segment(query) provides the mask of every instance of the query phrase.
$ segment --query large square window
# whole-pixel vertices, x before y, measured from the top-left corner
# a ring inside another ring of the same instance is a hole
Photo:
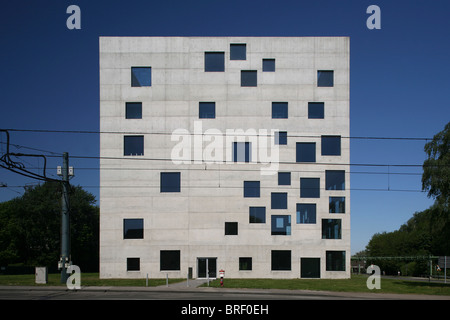
[[[288,102],[272,102],[272,119],[287,119],[288,117]]]
[[[319,87],[333,87],[334,85],[334,72],[331,70],[319,70],[317,73],[317,83]]]
[[[272,250],[271,253],[271,270],[274,271],[290,271],[291,269],[291,251],[289,250]]]
[[[291,183],[291,173],[289,172],[278,172],[278,185],[290,185]]]
[[[244,197],[260,197],[260,181],[244,181]]]
[[[275,145],[287,145],[287,132],[285,131],[279,131],[275,132]]]
[[[249,223],[265,223],[266,221],[266,208],[264,207],[249,207]]]
[[[325,174],[325,178],[326,190],[345,190],[345,171],[343,170],[326,170]]]
[[[320,278],[320,258],[301,258],[301,278]]]
[[[225,222],[225,235],[238,235],[238,222]]]
[[[340,156],[341,154],[341,136],[322,136],[321,139],[321,154],[324,156]]]
[[[345,197],[329,197],[329,213],[345,213]]]
[[[239,257],[239,270],[242,271],[248,271],[252,270],[252,258],[250,257]]]
[[[246,44],[230,44],[230,60],[246,60]]]
[[[215,117],[215,102],[199,102],[199,118],[202,119],[214,119]]]
[[[225,63],[224,65],[225,57],[224,52],[205,52],[205,63],[204,68],[205,72],[224,72],[225,70]]]
[[[271,235],[291,235],[291,216],[289,215],[272,215],[271,218]]]
[[[234,142],[233,145],[233,161],[236,162],[251,162],[252,155],[251,152],[251,143],[249,142]]]
[[[263,72],[275,72],[275,59],[263,59]]]
[[[123,239],[143,239],[144,236],[143,219],[124,219],[123,222]]]
[[[127,258],[127,271],[140,271],[140,258]]]
[[[316,204],[297,203],[297,207],[296,211],[297,217],[297,224],[315,224],[316,222]]]
[[[324,103],[322,102],[309,102],[308,105],[308,118],[311,119],[324,119]]]
[[[180,250],[161,250],[160,253],[160,270],[163,271],[179,271],[180,269]]]
[[[132,67],[131,70],[131,86],[134,87],[140,87],[151,86],[152,82],[151,81],[152,77],[151,76],[151,67]]]
[[[296,145],[296,162],[316,162],[316,143],[314,142],[297,142]]]
[[[140,102],[126,102],[126,119],[142,119],[142,103]]]
[[[242,70],[241,73],[241,86],[244,87],[256,87],[257,85],[257,71],[255,70]]]
[[[271,193],[271,209],[287,209],[287,193],[282,193],[275,192]]]
[[[322,239],[341,239],[341,219],[322,219]]]
[[[161,172],[160,177],[160,192],[180,192],[180,172]]]
[[[344,251],[326,251],[326,271],[345,271],[346,259],[346,252]]]
[[[320,198],[320,178],[300,178],[300,197],[303,198]]]
[[[140,156],[144,155],[144,136],[124,136],[124,156]]]

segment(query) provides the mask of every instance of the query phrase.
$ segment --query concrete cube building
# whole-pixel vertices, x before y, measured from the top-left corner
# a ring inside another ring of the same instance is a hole
[[[227,278],[350,278],[350,244],[349,39],[345,37],[100,37],[100,278],[186,278],[216,278],[223,269]]]

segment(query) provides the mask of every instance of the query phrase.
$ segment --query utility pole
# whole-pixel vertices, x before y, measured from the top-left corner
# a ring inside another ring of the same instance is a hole
[[[59,267],[61,268],[61,283],[66,283],[69,276],[67,273],[67,269],[71,263],[70,258],[70,236],[69,205],[69,157],[67,152],[63,153],[62,179],[62,199],[61,222],[61,254]]]

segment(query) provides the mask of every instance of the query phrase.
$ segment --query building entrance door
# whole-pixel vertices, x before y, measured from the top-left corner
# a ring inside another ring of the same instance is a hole
[[[217,276],[217,258],[207,257],[209,258],[197,258],[197,262],[198,278],[216,278]]]

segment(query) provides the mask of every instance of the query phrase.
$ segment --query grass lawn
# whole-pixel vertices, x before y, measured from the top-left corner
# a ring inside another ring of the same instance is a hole
[[[405,280],[401,278],[397,279],[391,279],[381,278],[381,289],[375,289],[371,290],[367,288],[366,282],[368,277],[364,275],[352,275],[351,279],[228,279],[224,278],[224,287],[231,288],[279,289],[302,290],[336,291],[343,292],[361,292],[384,293],[409,294],[450,295],[450,283],[436,283],[425,281],[417,281]],[[210,282],[210,287],[220,287],[220,280],[215,280]]]

